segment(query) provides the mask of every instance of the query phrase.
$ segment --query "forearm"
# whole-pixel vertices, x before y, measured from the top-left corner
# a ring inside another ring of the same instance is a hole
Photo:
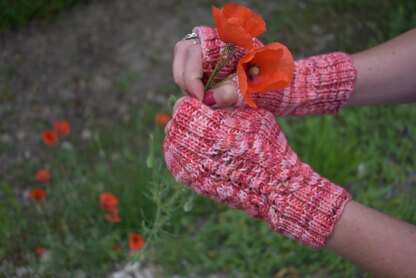
[[[346,206],[343,214],[335,227],[332,235],[327,241],[326,246],[355,264],[362,269],[377,277],[416,277],[416,226],[401,221],[393,218],[351,200]]]
[[[347,106],[373,105],[396,104],[416,102],[416,80],[415,76],[416,70],[416,61],[415,57],[416,47],[416,29],[414,29],[376,47],[352,55],[353,59],[353,64],[357,70],[357,78],[354,92],[348,101]]]

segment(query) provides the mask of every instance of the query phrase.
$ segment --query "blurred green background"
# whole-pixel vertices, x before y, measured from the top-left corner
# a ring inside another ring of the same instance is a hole
[[[252,219],[244,213],[224,207],[193,195],[190,190],[174,182],[164,167],[161,147],[163,128],[154,121],[155,113],[170,112],[169,95],[180,95],[170,76],[173,44],[197,24],[212,25],[210,4],[223,5],[225,1],[152,1],[10,0],[0,0],[0,275],[8,277],[23,273],[29,277],[102,277],[123,268],[128,260],[141,260],[140,268],[160,269],[155,277],[208,277],[358,277],[368,276],[342,258],[326,250],[311,250],[274,233],[264,224]],[[416,109],[413,104],[391,107],[372,107],[345,109],[339,115],[278,118],[289,141],[300,157],[322,175],[347,188],[356,200],[405,221],[416,224],[416,176],[415,167]],[[268,30],[261,38],[265,42],[280,41],[289,47],[297,58],[333,51],[357,52],[379,44],[416,26],[416,2],[403,0],[392,1],[350,0],[340,1],[321,0],[317,1],[240,1],[266,18]],[[59,118],[66,118],[74,128],[71,136],[52,148],[44,147],[39,134]],[[50,169],[54,179],[46,187],[48,194],[46,201],[35,205],[27,197],[28,190],[36,185],[33,175],[41,166]],[[98,198],[101,191],[111,191],[119,197],[121,224],[111,224],[103,220]],[[145,250],[137,255],[128,252],[127,234],[133,230],[141,233],[148,243]],[[40,257],[34,251],[37,246],[45,246],[50,258]],[[113,252],[113,247],[118,244],[123,248],[120,253]]]

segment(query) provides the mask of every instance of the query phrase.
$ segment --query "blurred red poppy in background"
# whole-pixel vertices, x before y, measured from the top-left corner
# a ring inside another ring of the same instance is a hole
[[[54,128],[57,133],[61,136],[64,137],[68,136],[71,132],[71,127],[69,124],[66,120],[59,120],[54,123]]]
[[[42,138],[44,143],[49,146],[51,146],[57,143],[58,139],[58,138],[57,134],[53,131],[47,130],[49,131],[44,131],[42,134]]]
[[[166,113],[160,112],[155,115],[155,120],[158,124],[162,126],[166,126],[167,123],[171,120],[171,116],[170,115]]]
[[[30,196],[33,201],[43,201],[46,197],[46,191],[43,189],[38,187],[33,189],[32,189],[30,193]]]
[[[132,251],[137,251],[143,248],[144,246],[145,241],[144,240],[138,233],[132,232],[131,231],[129,238],[129,249]]]
[[[118,205],[118,198],[113,194],[109,192],[102,192],[100,195],[100,203],[103,210],[109,211],[114,210]]]
[[[44,169],[40,169],[36,172],[35,176],[35,180],[38,182],[44,183],[48,183],[51,179],[51,175],[49,171],[50,170]]]

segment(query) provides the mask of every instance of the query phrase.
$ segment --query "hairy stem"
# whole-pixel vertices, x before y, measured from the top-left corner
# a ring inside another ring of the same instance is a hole
[[[230,43],[228,43],[224,48],[221,53],[219,61],[216,63],[215,67],[208,80],[205,86],[204,90],[205,92],[210,89],[212,88],[213,84],[212,84],[215,78],[223,67],[228,64],[234,54],[235,50],[235,45]],[[225,53],[227,56],[225,60],[224,59]]]

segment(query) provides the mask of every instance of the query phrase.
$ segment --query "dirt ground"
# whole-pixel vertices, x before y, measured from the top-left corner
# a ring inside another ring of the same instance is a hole
[[[61,14],[55,19],[48,23],[36,21],[18,29],[9,31],[0,36],[0,146],[0,179],[9,179],[15,166],[25,167],[25,160],[42,157],[40,130],[50,127],[55,120],[63,118],[70,121],[76,132],[81,133],[97,123],[115,123],[128,108],[140,108],[143,103],[162,103],[166,97],[166,88],[174,88],[171,73],[172,50],[175,42],[186,34],[197,24],[212,24],[210,5],[208,1],[192,1],[170,0],[164,1],[118,0],[116,1],[94,1],[85,5],[79,5]],[[121,94],[123,80],[127,80],[129,94]]]

